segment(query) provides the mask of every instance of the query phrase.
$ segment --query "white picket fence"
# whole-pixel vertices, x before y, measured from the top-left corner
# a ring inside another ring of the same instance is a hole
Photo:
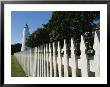
[[[27,76],[46,77],[90,77],[90,74],[94,75],[95,77],[99,77],[100,75],[100,42],[96,32],[95,33],[94,39],[94,43],[93,47],[95,51],[95,55],[90,57],[92,58],[90,59],[85,53],[85,45],[82,35],[81,37],[81,41],[80,46],[81,54],[82,55],[78,56],[74,54],[74,49],[73,38],[71,38],[71,54],[69,57],[66,50],[67,48],[66,40],[64,40],[64,44],[63,49],[61,49],[60,44],[60,42],[57,42],[57,46],[56,47],[54,42],[52,43],[47,44],[37,47],[30,49],[26,51],[15,53],[15,55],[18,61],[27,75]]]

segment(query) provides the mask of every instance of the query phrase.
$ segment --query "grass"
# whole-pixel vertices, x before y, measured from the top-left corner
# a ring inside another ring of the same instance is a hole
[[[15,56],[13,54],[11,57],[11,76],[14,77],[26,77],[26,75],[21,66],[18,62]],[[81,77],[81,70],[79,69],[77,69],[77,73],[76,71],[77,77]],[[89,72],[88,75],[89,73],[89,77],[95,77],[95,73],[93,72]],[[72,72],[70,66],[69,69],[69,77],[72,77]],[[62,66],[62,71],[64,71],[64,66]],[[59,76],[58,73],[58,69],[57,71],[57,76]],[[63,76],[64,78],[64,72],[62,72]],[[58,68],[58,64],[57,67]]]
[[[26,77],[26,75],[22,68],[18,62],[15,56],[13,54],[11,57],[11,76],[14,77]]]

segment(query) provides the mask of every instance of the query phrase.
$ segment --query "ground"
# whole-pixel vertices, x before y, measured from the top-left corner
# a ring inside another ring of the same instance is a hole
[[[11,76],[14,77],[25,77],[26,75],[22,68],[18,62],[15,56],[13,54],[11,57]]]

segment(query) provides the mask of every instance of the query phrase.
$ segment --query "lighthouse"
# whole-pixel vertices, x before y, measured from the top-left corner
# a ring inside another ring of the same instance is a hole
[[[30,47],[28,47],[26,45],[26,40],[29,36],[30,35],[29,30],[29,28],[27,24],[26,25],[25,27],[24,27],[22,35],[23,35],[22,38],[22,44],[21,51],[24,51]]]

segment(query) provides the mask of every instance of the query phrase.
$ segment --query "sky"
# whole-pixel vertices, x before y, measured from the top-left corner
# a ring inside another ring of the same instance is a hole
[[[22,41],[22,36],[23,28],[24,28],[26,24],[28,24],[30,33],[34,32],[37,28],[42,27],[42,23],[43,24],[49,23],[48,22],[52,15],[52,12],[50,11],[12,11],[11,14],[11,44],[21,43]]]

